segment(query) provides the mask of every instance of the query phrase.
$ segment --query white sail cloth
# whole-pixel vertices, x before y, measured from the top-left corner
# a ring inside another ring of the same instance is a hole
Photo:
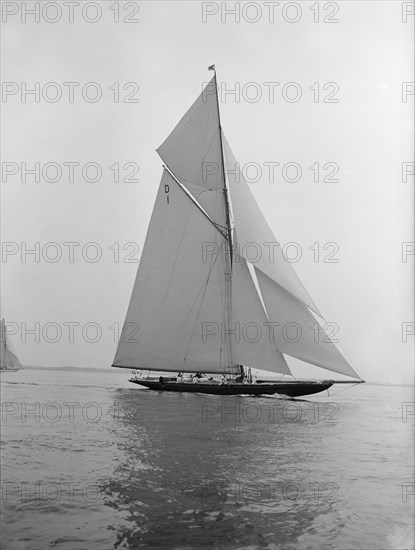
[[[358,375],[346,360],[305,305],[300,302],[261,271],[256,269],[256,275],[268,315],[269,321],[273,326],[273,340],[278,350],[283,353],[315,365],[337,373],[358,378]]]
[[[232,326],[226,325],[225,278],[225,265],[221,246],[225,240],[220,233],[173,178],[165,170],[159,189],[126,318],[113,366],[118,366],[165,371],[232,373],[238,372],[237,365],[241,364],[282,374],[291,374],[285,360],[270,340],[266,315],[245,260],[239,257],[234,264],[232,288]],[[225,365],[225,350],[227,338],[231,342],[232,354],[232,366]]]
[[[167,138],[157,150],[160,156],[174,175],[190,192],[209,215],[214,222],[222,226],[226,226],[226,214],[224,198],[223,163],[220,137],[219,120],[217,104],[217,90],[214,77],[208,84],[194,103],[182,118]]]
[[[7,334],[6,325],[3,317],[0,321],[0,338],[1,342],[0,363],[0,369],[15,368],[22,366],[19,360],[15,354],[11,351],[11,347],[10,342],[7,341]]]
[[[233,215],[238,236],[239,252],[248,261],[254,264],[256,268],[260,270],[302,302],[320,315],[318,309],[291,265],[284,257],[282,249],[265,219],[252,193],[243,177],[240,167],[235,158],[224,135],[225,162],[231,200]]]
[[[233,361],[254,368],[281,374],[292,374],[282,354],[278,351],[275,343],[272,339],[271,327],[245,260],[236,254],[233,266],[232,289],[232,320],[233,326],[229,328],[235,332],[231,336]]]
[[[114,365],[166,371],[205,372],[237,372],[236,368],[230,369],[224,364],[225,350],[221,335],[225,304],[225,286],[224,266],[218,254],[205,254],[204,243],[216,243],[218,250],[224,238],[169,174],[166,170],[163,175],[149,227],[131,299],[116,355]]]

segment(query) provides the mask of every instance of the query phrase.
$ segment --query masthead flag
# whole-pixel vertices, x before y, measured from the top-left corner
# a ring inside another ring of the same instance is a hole
[[[215,65],[212,65],[208,67],[208,70],[215,70]]]

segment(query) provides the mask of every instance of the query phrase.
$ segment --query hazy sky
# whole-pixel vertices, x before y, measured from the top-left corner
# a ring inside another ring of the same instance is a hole
[[[210,79],[207,66],[215,62],[221,87],[223,128],[241,165],[252,163],[247,179],[255,179],[255,165],[262,168],[262,178],[249,184],[280,244],[298,243],[289,253],[302,252],[294,267],[327,320],[339,324],[339,338],[354,368],[366,380],[412,382],[414,336],[404,336],[405,324],[413,321],[413,254],[402,260],[402,243],[413,241],[413,175],[402,181],[402,163],[413,161],[413,95],[402,96],[403,82],[413,83],[413,16],[404,13],[410,3],[375,1],[319,2],[289,2],[275,3],[273,22],[269,7],[261,3],[235,4],[241,19],[221,11],[221,2],[112,2],[91,3],[85,12],[72,3],[73,21],[68,7],[63,6],[60,20],[52,23],[59,15],[52,2],[40,2],[39,23],[23,9],[33,9],[35,2],[3,2],[3,80],[9,83],[2,103],[4,128],[2,202],[2,237],[3,243],[2,314],[17,332],[10,339],[23,364],[109,367],[114,357],[116,324],[122,326],[138,264],[124,260],[139,258],[163,166],[155,151]],[[22,162],[30,169],[40,162],[40,182],[31,174],[22,179]],[[103,173],[96,183],[93,164],[82,174],[83,165],[96,162]],[[271,182],[266,163],[280,163]],[[32,250],[38,241],[41,255],[25,255],[24,246]],[[320,375],[319,369],[298,369],[298,374]],[[40,98],[23,92],[34,88],[39,81]],[[56,163],[63,176],[54,183],[57,167],[46,163]],[[74,181],[70,182],[68,164],[73,162]],[[332,252],[337,263],[322,261]],[[337,164],[338,173],[324,183]],[[122,181],[129,174],[140,181]],[[39,334],[25,334],[25,325]],[[93,103],[97,89],[103,96]],[[116,183],[117,164],[121,181]],[[298,180],[297,164],[303,172]]]

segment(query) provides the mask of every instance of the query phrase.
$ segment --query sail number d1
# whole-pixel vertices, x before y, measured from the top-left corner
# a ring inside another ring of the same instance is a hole
[[[166,196],[167,203],[169,204],[169,194],[170,188],[168,184],[165,184],[164,187],[164,189]]]

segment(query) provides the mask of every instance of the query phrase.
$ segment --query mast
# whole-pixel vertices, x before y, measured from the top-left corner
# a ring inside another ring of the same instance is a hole
[[[224,192],[226,219],[228,237],[230,257],[230,263],[232,267],[233,255],[232,230],[230,216],[230,205],[229,200],[228,189],[226,183],[226,179],[224,161],[224,150],[222,136],[222,130],[220,114],[218,93],[217,80],[217,75],[215,65],[213,65],[214,77],[215,81],[216,97],[217,109],[219,125],[219,132],[220,146],[222,155],[222,176]]]
[[[218,119],[220,145],[222,162],[221,166],[223,185],[223,192],[224,196],[227,233],[228,250],[225,250],[225,305],[226,309],[225,322],[225,340],[227,355],[227,364],[229,368],[233,365],[232,357],[232,345],[229,332],[231,328],[232,316],[232,276],[233,254],[232,229],[231,223],[230,208],[228,189],[226,182],[226,178],[224,160],[224,150],[222,136],[222,130],[220,114],[217,79],[215,64],[208,68],[214,71],[214,80],[216,95],[216,100]]]

